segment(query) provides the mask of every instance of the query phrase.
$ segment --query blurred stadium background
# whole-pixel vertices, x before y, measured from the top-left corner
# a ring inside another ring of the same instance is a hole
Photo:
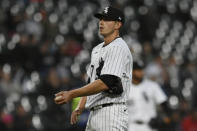
[[[0,131],[7,131],[77,131],[84,130],[84,128],[88,113],[86,111],[80,118],[80,123],[76,126],[71,126],[69,123],[73,106],[75,106],[76,101],[70,103],[66,105],[58,106],[54,104],[53,99],[55,93],[61,90],[68,90],[81,87],[85,82],[85,72],[89,62],[91,49],[102,40],[98,33],[98,20],[93,18],[93,13],[108,5],[108,1],[104,0],[0,0]],[[168,131],[182,131],[182,127],[185,117],[190,116],[191,111],[196,110],[197,102],[197,90],[196,86],[197,82],[197,23],[197,0],[114,0],[113,5],[124,10],[126,21],[121,33],[124,38],[133,52],[134,60],[144,60],[146,67],[146,75],[159,82],[163,89],[169,97],[168,101],[172,111],[172,120],[168,127]]]

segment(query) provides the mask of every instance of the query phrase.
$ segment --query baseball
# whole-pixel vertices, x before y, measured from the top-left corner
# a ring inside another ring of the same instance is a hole
[[[63,96],[58,96],[54,99],[56,100],[60,100],[62,97]]]

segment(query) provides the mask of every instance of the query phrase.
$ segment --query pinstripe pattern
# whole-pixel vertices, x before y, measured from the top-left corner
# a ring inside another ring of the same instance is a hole
[[[125,106],[127,105],[120,104],[116,104],[111,106],[105,107],[104,108],[93,111],[90,112],[90,116],[87,124],[86,131],[127,131],[128,129],[128,113],[127,109],[126,111],[124,110],[128,108]]]
[[[121,78],[122,83],[124,92],[120,95],[118,96],[110,95],[104,92],[99,93],[94,95],[88,96],[87,100],[86,107],[89,108],[106,103],[111,103],[111,102],[115,103],[126,102],[128,98],[129,88],[131,83],[132,75],[132,57],[129,49],[127,45],[122,38],[118,38],[108,45],[104,47],[103,46],[104,42],[95,47],[92,52],[91,58],[91,62],[88,70],[87,73],[90,78],[91,82],[93,82],[96,78],[96,68],[98,68],[101,57],[104,61],[104,65],[101,71],[101,74],[108,74],[115,75]],[[93,65],[94,69],[91,68],[91,65]]]
[[[119,103],[125,102],[127,101],[131,84],[132,74],[132,57],[129,49],[127,45],[122,38],[117,38],[108,45],[103,47],[104,42],[100,44],[93,49],[91,56],[91,62],[88,70],[87,73],[90,79],[90,82],[92,82],[98,77],[96,73],[96,69],[99,67],[101,59],[102,61],[103,59],[104,63],[100,75],[104,74],[108,74],[117,76],[121,78],[121,80],[123,87],[123,93],[120,95],[114,95],[103,92],[93,95],[87,97],[86,108],[91,108],[100,105],[108,103],[118,103],[111,106],[104,107],[104,108],[93,111],[90,112],[90,114],[86,129],[86,131],[127,131],[128,123],[128,119],[127,106]]]

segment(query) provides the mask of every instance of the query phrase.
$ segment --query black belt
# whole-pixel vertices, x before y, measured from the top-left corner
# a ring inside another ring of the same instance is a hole
[[[90,108],[91,112],[92,111],[100,109],[104,107],[110,106],[114,104],[115,103],[108,103],[100,105]]]
[[[90,108],[90,111],[92,111],[100,109],[104,107],[111,106],[114,104],[125,104],[125,102],[121,102],[123,103],[108,103],[100,105]]]

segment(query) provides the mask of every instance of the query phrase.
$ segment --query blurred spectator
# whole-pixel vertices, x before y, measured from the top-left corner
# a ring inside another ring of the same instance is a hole
[[[43,79],[42,85],[41,83],[39,90],[39,93],[49,98],[53,99],[55,93],[56,93],[64,89],[68,90],[69,88],[69,87],[62,83],[61,79],[58,75],[57,70],[56,72],[56,68],[50,68],[48,71],[46,78],[47,79]]]
[[[16,103],[16,113],[15,111],[13,118],[14,116],[13,125],[13,130],[16,131],[22,131],[20,130],[27,131],[32,131],[33,129],[33,127],[31,123],[31,117],[25,110],[22,105],[18,103],[17,105]]]
[[[190,114],[185,117],[184,118],[181,123],[182,129],[182,131],[196,131],[197,129],[197,109],[196,108],[192,110],[191,113],[192,114]]]
[[[154,59],[152,60],[154,61],[149,62],[145,70],[145,73],[146,77],[150,78],[150,79],[159,83],[159,84],[163,84],[165,80],[166,82],[167,80],[167,76],[166,72],[167,73],[164,66],[162,61],[161,56],[157,55],[156,55]]]
[[[48,71],[47,77],[46,78],[40,86],[39,90],[39,94],[43,95],[46,99],[47,109],[41,112],[41,118],[43,125],[44,130],[51,131],[60,131],[69,130],[70,126],[69,122],[70,118],[71,109],[71,105],[68,104],[68,105],[57,106],[53,101],[55,93],[56,93],[62,90],[67,90],[69,89],[68,86],[64,85],[64,83],[62,83],[61,79],[58,75],[58,73],[55,68],[50,68]]]
[[[142,58],[146,65],[147,64],[151,62],[149,61],[153,61],[154,57],[154,53],[153,55],[154,52],[152,48],[152,46],[150,42],[148,41],[146,41],[143,45],[143,49]]]
[[[7,113],[1,109],[0,112],[0,129],[3,131],[12,131],[13,127],[13,123],[14,125],[13,120],[13,116],[11,114]]]
[[[40,54],[38,48],[38,42],[33,35],[30,36],[26,34],[20,34],[20,39],[19,43],[16,43],[16,47],[11,51],[10,52],[11,57],[11,61],[15,66],[15,64],[23,67],[26,72],[29,73],[33,71],[38,70],[38,69],[40,65]]]
[[[11,96],[13,94],[20,94],[22,89],[21,88],[19,83],[15,82],[14,82],[12,74],[12,69],[10,65],[9,64],[5,64],[3,67],[1,74],[0,81],[0,91],[2,94],[3,95],[7,97]],[[2,97],[2,99],[6,100],[5,99],[5,98]]]

